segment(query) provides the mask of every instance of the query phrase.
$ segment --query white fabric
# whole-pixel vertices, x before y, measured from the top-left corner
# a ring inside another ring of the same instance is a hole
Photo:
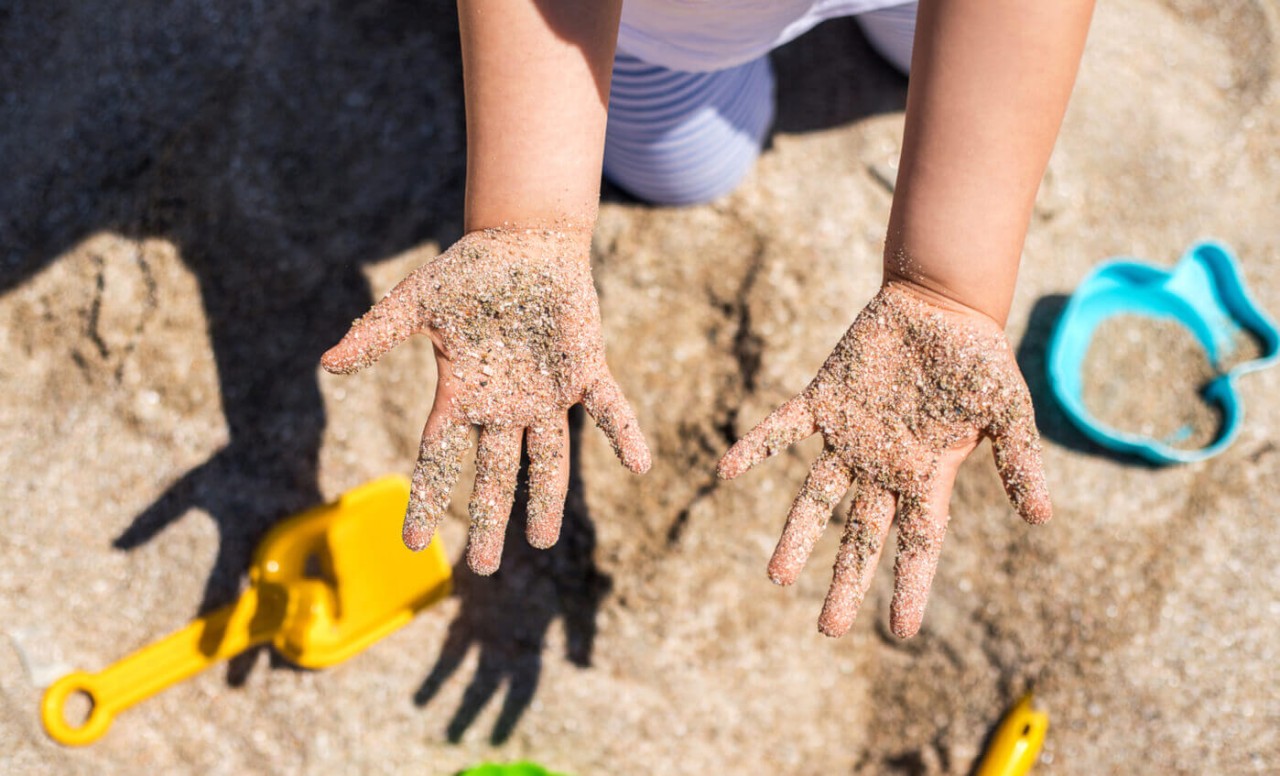
[[[732,191],[754,165],[774,116],[774,79],[768,59],[761,57],[742,65],[712,72],[696,73],[673,71],[619,53],[614,64],[603,164],[604,175],[636,197],[656,204],[679,205],[705,202]]]
[[[647,62],[677,71],[702,72],[722,69],[746,63],[795,38],[827,19],[858,14],[900,3],[904,0],[624,0],[618,44],[619,51]]]
[[[913,47],[914,34],[918,3],[912,2],[858,15],[856,19],[870,45],[884,58],[904,74],[909,74]]]

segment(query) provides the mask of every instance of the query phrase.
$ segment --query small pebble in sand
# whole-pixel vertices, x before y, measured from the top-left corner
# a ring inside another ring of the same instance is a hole
[[[807,388],[765,419],[725,454],[718,471],[725,479],[738,476],[763,459],[819,431],[826,444],[794,502],[769,567],[770,578],[781,585],[794,583],[842,495],[854,484],[857,488],[818,627],[825,635],[840,636],[850,628],[866,592],[892,520],[898,515],[898,549],[890,623],[895,634],[906,639],[918,632],[949,518],[939,482],[940,462],[945,455],[965,455],[983,434],[992,439],[996,463],[1011,502],[1027,523],[1042,523],[1051,516],[1030,395],[1003,333],[996,326],[940,310],[910,292],[892,285],[884,287],[860,314]]]
[[[476,462],[476,484],[470,503],[469,566],[480,575],[498,569],[524,441],[530,458],[529,541],[537,547],[550,547],[558,536],[567,485],[567,409],[580,401],[608,436],[621,462],[637,474],[649,469],[650,455],[633,411],[607,367],[597,298],[590,270],[590,229],[589,228],[490,229],[469,233],[441,255],[414,271],[367,313],[321,361],[328,371],[345,374],[358,371],[413,334],[427,333],[435,343],[440,385],[422,442],[404,526],[404,542],[414,550],[428,545],[444,512],[470,442],[470,426],[481,426]]]

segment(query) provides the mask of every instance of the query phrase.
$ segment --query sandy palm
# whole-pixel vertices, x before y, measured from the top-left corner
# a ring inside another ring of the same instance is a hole
[[[527,536],[533,546],[550,547],[558,538],[568,480],[567,409],[580,401],[609,438],[623,464],[638,474],[648,470],[651,458],[634,413],[606,365],[598,303],[589,267],[590,233],[584,230],[492,230],[469,233],[436,259],[415,270],[355,324],[341,342],[325,354],[322,363],[330,372],[355,373],[413,334],[426,333],[434,343],[439,377],[434,405],[425,428],[404,526],[404,541],[412,550],[426,547],[447,507],[474,424],[481,428],[476,461],[476,483],[470,503],[469,567],[486,575],[498,569],[524,441],[530,461],[530,497]]]
[[[948,521],[948,503],[957,468],[984,435],[992,440],[996,462],[1010,500],[1027,523],[1042,523],[1051,516],[1030,396],[1003,333],[993,324],[945,311],[904,290],[886,286],[860,314],[807,388],[777,409],[726,453],[718,468],[721,477],[734,478],[762,460],[819,431],[825,443],[795,501],[769,567],[770,577],[779,584],[791,584],[799,575],[836,504],[855,482],[857,489],[818,626],[826,635],[839,636],[849,629],[862,602],[895,512],[898,517],[898,551],[891,616],[892,631],[904,639],[918,632]]]

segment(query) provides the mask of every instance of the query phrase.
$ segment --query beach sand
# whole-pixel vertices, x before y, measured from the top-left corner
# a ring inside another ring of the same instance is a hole
[[[715,478],[715,463],[729,444],[807,383],[877,285],[907,83],[871,53],[850,21],[831,22],[776,54],[781,105],[773,144],[738,192],[701,208],[649,208],[607,191],[593,245],[610,366],[635,407],[653,453],[653,470],[639,478],[619,466],[605,436],[575,412],[573,477],[562,537],[551,551],[528,547],[518,506],[499,573],[480,579],[458,562],[455,595],[350,661],[322,671],[295,670],[261,651],[204,673],[124,713],[100,742],[77,750],[47,739],[36,716],[43,687],[70,669],[97,670],[235,597],[256,540],[280,518],[386,473],[410,474],[435,384],[430,343],[419,337],[353,378],[323,374],[318,360],[374,298],[460,236],[463,132],[456,31],[450,12],[396,0],[349,4],[112,6],[93,0],[63,10],[24,2],[0,22],[0,385],[0,771],[7,773],[449,773],[484,760],[533,759],[566,773],[968,774],[1001,713],[1028,688],[1052,720],[1037,774],[1273,773],[1280,769],[1280,547],[1274,522],[1280,511],[1280,368],[1249,375],[1238,384],[1247,413],[1240,439],[1216,459],[1163,469],[1105,455],[1071,428],[1046,389],[1043,348],[1065,297],[1096,263],[1119,254],[1170,266],[1193,241],[1213,235],[1235,247],[1256,301],[1280,314],[1280,51],[1280,3],[1118,1],[1099,5],[1075,95],[1038,200],[1008,331],[1037,403],[1055,519],[1027,527],[1008,506],[985,443],[959,474],[950,527],[920,636],[903,642],[888,633],[891,563],[883,562],[852,631],[832,640],[815,629],[841,530],[842,506],[794,587],[774,587],[764,572],[790,503],[817,451],[812,440],[728,484]],[[467,460],[441,535],[452,558],[461,559],[473,466]],[[1126,390],[1159,396],[1166,386],[1137,383]]]

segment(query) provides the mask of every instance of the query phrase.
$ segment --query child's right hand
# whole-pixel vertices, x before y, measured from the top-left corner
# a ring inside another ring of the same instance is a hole
[[[444,253],[411,273],[352,327],[345,337],[323,356],[322,364],[329,372],[349,374],[367,366],[414,333],[426,333],[434,342],[438,376],[435,400],[425,428],[402,535],[411,550],[427,547],[447,507],[474,424],[480,426],[475,488],[469,506],[471,524],[467,556],[471,569],[485,575],[498,569],[524,441],[531,461],[527,535],[531,545],[546,548],[558,539],[568,480],[567,409],[580,401],[609,438],[621,462],[636,474],[648,470],[651,457],[634,413],[606,365],[598,303],[589,266],[590,229],[489,229],[468,233]]]

